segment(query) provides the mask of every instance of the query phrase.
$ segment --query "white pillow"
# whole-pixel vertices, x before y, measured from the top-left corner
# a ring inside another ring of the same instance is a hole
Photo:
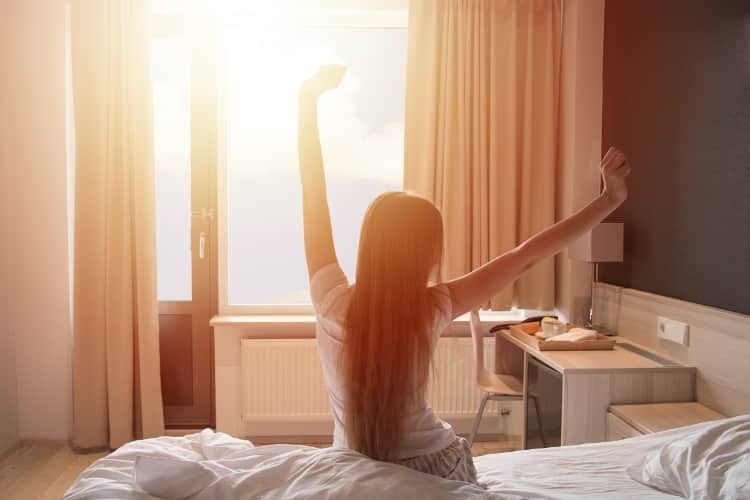
[[[730,500],[750,499],[750,414],[720,421],[707,425],[688,437],[671,443],[648,455],[638,463],[628,468],[628,474],[636,481],[664,492],[692,499]]]

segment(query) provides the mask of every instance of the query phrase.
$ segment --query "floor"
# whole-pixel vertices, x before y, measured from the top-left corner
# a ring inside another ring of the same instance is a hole
[[[98,453],[83,455],[78,455],[72,452],[67,445],[41,442],[31,442],[22,444],[0,457],[0,497],[6,500],[60,499],[64,493],[80,473],[96,460],[106,455],[106,453]],[[485,441],[475,443],[472,447],[473,456],[479,456],[484,454],[511,451],[515,449],[515,443],[507,441]],[[325,447],[331,445],[326,443],[310,444],[310,446]]]
[[[78,475],[94,461],[107,453],[100,453],[85,455],[76,455],[66,444],[59,444],[39,442],[23,443],[15,449],[8,452],[0,459],[0,496],[6,500],[37,499],[52,499],[59,500]]]

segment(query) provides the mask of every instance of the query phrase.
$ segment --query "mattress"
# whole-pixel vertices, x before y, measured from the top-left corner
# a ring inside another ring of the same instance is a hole
[[[111,498],[143,499],[162,498],[317,498],[498,498],[511,499],[528,498],[551,499],[610,498],[671,499],[675,498],[634,481],[626,475],[626,468],[648,453],[699,430],[707,423],[620,441],[486,455],[475,458],[479,480],[487,489],[422,474],[397,465],[373,461],[348,449],[319,449],[297,445],[254,446],[249,442],[207,429],[200,433],[184,437],[163,437],[132,442],[94,463],[82,473],[64,496],[68,500]]]

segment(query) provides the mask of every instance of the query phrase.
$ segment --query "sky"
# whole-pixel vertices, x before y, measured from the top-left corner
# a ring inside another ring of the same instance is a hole
[[[297,155],[297,89],[302,79],[311,74],[319,63],[341,62],[349,68],[340,88],[321,98],[319,117],[335,243],[339,259],[350,280],[354,278],[357,243],[362,217],[371,200],[383,191],[401,189],[407,33],[397,29],[319,28],[289,33],[252,33],[238,28],[226,30],[222,52],[226,68],[228,120],[227,127],[227,158],[229,303],[236,304],[310,303],[302,235],[301,204]],[[176,117],[185,120],[181,61],[164,50],[161,58],[175,69],[154,68],[157,139],[157,205],[158,291],[160,300],[185,300],[190,298],[189,218],[183,217],[189,203],[189,179],[185,182],[189,166],[189,149],[185,157],[184,132],[167,124]]]

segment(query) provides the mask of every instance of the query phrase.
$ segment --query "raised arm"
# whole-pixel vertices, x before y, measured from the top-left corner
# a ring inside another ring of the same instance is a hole
[[[476,308],[487,301],[500,290],[514,281],[527,269],[543,259],[553,256],[568,246],[612,213],[627,197],[627,189],[625,178],[629,175],[631,168],[623,153],[614,148],[610,148],[602,161],[602,174],[605,188],[602,194],[576,213],[530,238],[517,247],[494,259],[470,273],[447,283],[451,293],[454,317]]]
[[[346,69],[342,66],[333,65],[331,66],[322,66],[313,77],[302,84],[299,95],[299,110],[298,139],[299,159],[302,187],[304,238],[306,259],[310,279],[320,268],[337,261],[333,240],[327,197],[324,167],[317,120],[317,104],[319,96],[327,91],[336,88],[343,78]]]

